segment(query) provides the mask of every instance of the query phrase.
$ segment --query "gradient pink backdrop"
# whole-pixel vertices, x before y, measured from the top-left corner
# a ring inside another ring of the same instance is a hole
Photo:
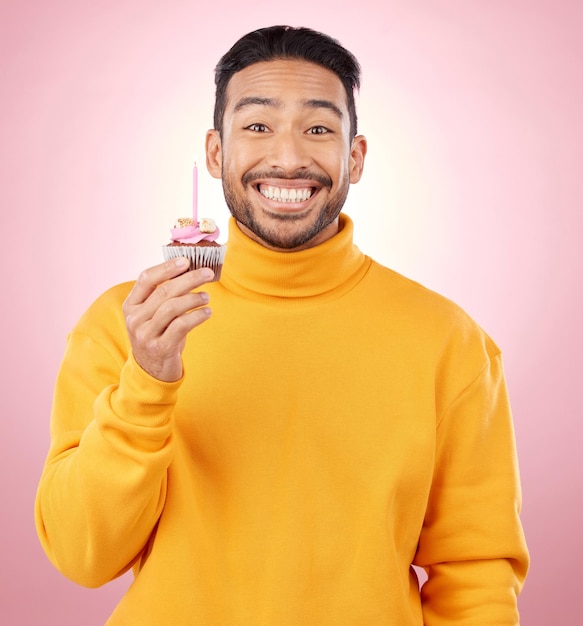
[[[82,589],[58,575],[42,553],[33,528],[33,498],[47,447],[52,388],[68,331],[91,301],[109,285],[134,278],[142,268],[160,262],[160,247],[174,218],[190,208],[190,167],[195,154],[202,158],[204,134],[211,123],[213,89],[212,68],[234,39],[253,28],[278,23],[313,26],[336,37],[358,56],[365,70],[360,105],[361,131],[368,136],[370,148],[363,181],[352,189],[346,211],[355,219],[357,244],[380,261],[454,299],[481,323],[502,347],[512,397],[524,492],[523,519],[532,555],[532,569],[520,602],[524,625],[572,624],[581,614],[579,571],[583,545],[582,399],[581,265],[583,132],[582,3],[574,1],[478,0],[362,0],[344,11],[336,0],[255,3],[133,0],[0,1],[0,193],[2,228],[3,354],[0,474],[2,484],[0,622],[12,625],[101,625],[130,580],[127,576],[99,590]],[[200,172],[200,204],[225,227],[226,219],[219,182]]]

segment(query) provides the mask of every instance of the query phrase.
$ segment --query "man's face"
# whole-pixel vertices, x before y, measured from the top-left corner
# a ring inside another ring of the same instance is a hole
[[[333,236],[338,230],[338,215],[345,201],[349,185],[360,180],[366,149],[366,140],[360,136],[350,140],[350,123],[345,90],[339,78],[330,70],[302,60],[276,60],[254,64],[233,75],[228,85],[221,137],[216,129],[207,132],[207,165],[211,175],[222,179],[226,202],[232,214],[246,234],[266,247],[282,250],[298,250],[314,246]]]

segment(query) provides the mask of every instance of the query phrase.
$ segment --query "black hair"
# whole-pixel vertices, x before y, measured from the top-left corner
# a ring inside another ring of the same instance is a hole
[[[350,121],[350,130],[352,139],[357,133],[357,118],[354,92],[359,89],[361,68],[356,58],[336,40],[324,34],[305,27],[274,26],[256,30],[240,38],[220,60],[215,69],[215,88],[214,128],[221,133],[226,101],[226,94],[228,83],[234,74],[253,64],[260,62],[287,59],[299,59],[314,63],[330,70],[336,74],[345,88]]]

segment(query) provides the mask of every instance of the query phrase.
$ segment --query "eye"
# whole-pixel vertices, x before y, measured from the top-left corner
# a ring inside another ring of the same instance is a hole
[[[318,135],[326,134],[332,131],[329,129],[323,126],[315,126],[309,129],[308,128],[307,134]]]
[[[254,123],[244,128],[253,131],[253,132],[262,133],[268,132],[268,129],[266,125],[261,123]]]

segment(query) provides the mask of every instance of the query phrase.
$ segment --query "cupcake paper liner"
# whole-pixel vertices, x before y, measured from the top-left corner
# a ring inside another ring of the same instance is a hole
[[[190,262],[190,270],[206,267],[214,271],[214,281],[219,280],[226,250],[226,246],[222,245],[218,247],[214,246],[163,246],[163,255],[165,260],[170,260],[175,258],[184,257],[188,258]]]

